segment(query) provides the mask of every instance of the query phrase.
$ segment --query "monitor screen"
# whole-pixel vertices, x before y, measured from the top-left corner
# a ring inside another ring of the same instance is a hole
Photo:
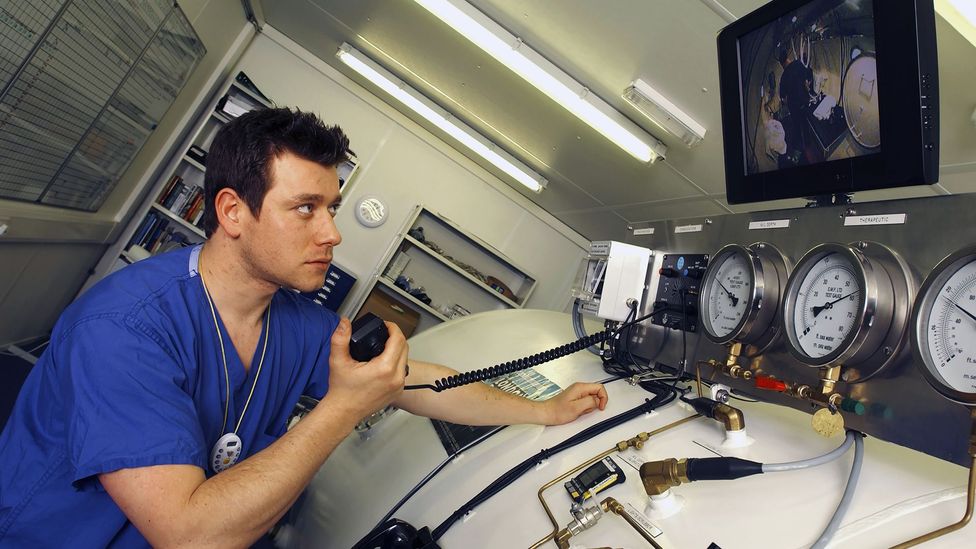
[[[938,181],[938,79],[933,0],[773,0],[722,29],[717,40],[727,201],[732,204],[798,197],[825,198],[866,190],[932,183]]]
[[[744,162],[746,174],[752,174],[877,153],[881,146],[877,69],[872,2],[853,2],[833,0],[817,0],[790,12],[743,36],[739,41],[740,67],[740,93],[745,106],[742,122],[746,148]]]

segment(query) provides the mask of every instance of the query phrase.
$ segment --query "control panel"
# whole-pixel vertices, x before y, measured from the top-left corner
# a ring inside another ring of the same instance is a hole
[[[653,317],[652,324],[694,333],[698,328],[698,304],[701,282],[707,268],[709,255],[705,254],[667,254],[662,257],[662,263],[659,271],[660,279],[653,307],[661,312]]]

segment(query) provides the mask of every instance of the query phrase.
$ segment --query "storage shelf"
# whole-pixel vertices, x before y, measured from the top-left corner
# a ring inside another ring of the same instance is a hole
[[[151,207],[163,214],[192,232],[204,238],[206,238],[204,231],[179,216],[165,207],[155,202],[154,202]]]
[[[384,286],[422,309],[442,321],[448,321],[450,319],[444,315],[397,286],[391,281],[385,277],[381,276],[376,280]]]
[[[475,246],[482,248],[493,257],[512,270],[522,273],[526,272],[512,260],[476,235],[469,233],[455,223],[450,219],[440,214],[425,208],[420,214],[425,213],[436,222],[448,228],[462,238],[468,241]]]
[[[236,81],[232,83],[233,90],[239,91],[246,95],[253,100],[268,108],[273,108],[274,106],[269,102],[256,94],[241,84]]]
[[[214,118],[224,123],[229,123],[232,119],[223,113],[218,111],[215,111],[210,115]]]
[[[404,240],[411,243],[416,248],[429,255],[439,262],[465,278],[473,284],[480,288],[484,291],[513,308],[521,308],[522,306],[493,289],[489,286],[473,275],[462,269],[458,266],[423,243],[408,235],[404,235]]]
[[[201,171],[205,171],[206,167],[198,161],[189,156],[185,154],[182,160]]]

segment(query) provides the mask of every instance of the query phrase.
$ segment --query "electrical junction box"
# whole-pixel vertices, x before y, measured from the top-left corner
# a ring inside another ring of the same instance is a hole
[[[652,263],[654,252],[650,249],[614,241],[593,241],[590,246],[590,253],[582,263],[573,294],[581,303],[581,309],[586,312],[608,320],[625,321],[632,310],[626,302],[630,299],[636,300],[639,313],[642,298],[645,294],[645,283],[648,278],[648,268]]]

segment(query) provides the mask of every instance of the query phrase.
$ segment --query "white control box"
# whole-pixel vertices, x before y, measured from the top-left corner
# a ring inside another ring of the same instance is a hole
[[[636,300],[640,312],[641,300],[645,293],[645,286],[648,275],[648,268],[655,254],[650,249],[614,241],[593,241],[590,247],[590,254],[584,262],[576,288],[576,297],[581,301],[583,310],[608,320],[625,321],[632,310],[627,303],[630,299]]]

